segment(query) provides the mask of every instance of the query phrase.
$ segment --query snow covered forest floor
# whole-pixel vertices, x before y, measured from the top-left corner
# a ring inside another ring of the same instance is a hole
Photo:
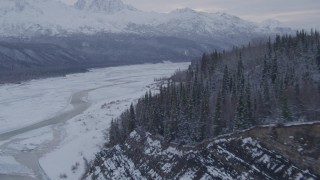
[[[87,73],[74,74],[63,77],[35,80],[20,84],[0,85],[0,178],[27,179],[78,179],[84,173],[86,162],[92,160],[105,141],[105,131],[109,126],[112,119],[118,117],[123,110],[127,109],[131,102],[142,96],[154,83],[154,79],[170,75],[178,69],[186,69],[190,63],[164,63],[160,64],[150,64],[94,69]]]

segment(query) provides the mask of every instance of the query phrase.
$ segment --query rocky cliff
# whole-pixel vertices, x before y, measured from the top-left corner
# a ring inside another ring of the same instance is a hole
[[[320,123],[313,124],[304,124],[288,126],[276,126],[260,127],[245,131],[219,137],[202,143],[196,146],[189,147],[167,142],[140,129],[133,131],[124,143],[113,146],[107,146],[99,153],[86,175],[86,179],[197,179],[320,179]]]

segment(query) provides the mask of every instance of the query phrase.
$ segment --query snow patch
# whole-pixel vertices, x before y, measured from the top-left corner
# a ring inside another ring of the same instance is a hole
[[[171,171],[172,167],[172,163],[167,163],[162,166],[162,170],[166,173],[169,173]]]
[[[31,170],[24,166],[18,163],[14,158],[15,157],[9,156],[1,156],[0,154],[0,174],[21,174],[28,175],[32,174]]]
[[[191,180],[195,178],[195,172],[193,171],[189,171],[183,174],[183,175],[178,178],[180,179],[187,180]]]
[[[134,131],[130,133],[130,138],[134,139],[136,141],[140,141],[141,138],[139,134],[135,131]]]
[[[168,153],[168,156],[176,155],[180,157],[183,156],[183,152],[176,149],[176,148],[169,146],[171,147],[169,147],[164,151],[167,155]]]
[[[265,164],[269,163],[270,161],[270,156],[269,156],[266,154],[264,154],[259,160],[259,162],[261,162]]]

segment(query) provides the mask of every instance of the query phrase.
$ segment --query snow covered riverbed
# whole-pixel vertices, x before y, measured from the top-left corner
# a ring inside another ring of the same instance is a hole
[[[55,179],[78,179],[83,172],[85,164],[85,159],[89,161],[94,157],[94,153],[97,152],[104,141],[104,130],[109,126],[111,119],[116,117],[136,99],[143,95],[148,89],[148,85],[152,84],[154,79],[165,76],[170,76],[177,69],[186,69],[190,63],[165,63],[161,64],[150,64],[115,67],[91,70],[87,73],[74,74],[63,77],[35,80],[16,85],[0,85],[0,179],[4,178]]]

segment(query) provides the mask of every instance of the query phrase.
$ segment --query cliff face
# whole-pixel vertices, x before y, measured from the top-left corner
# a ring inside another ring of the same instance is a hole
[[[310,123],[310,124],[274,127],[257,128],[243,133],[243,136],[250,137],[255,137],[258,141],[263,143],[267,148],[279,153],[284,157],[291,161],[292,163],[297,165],[301,169],[309,169],[313,172],[319,176],[320,174],[320,123]]]
[[[126,178],[139,179],[320,179],[319,162],[320,150],[319,146],[320,142],[320,123],[314,124],[308,124],[289,126],[278,126],[260,127],[234,134],[219,137],[209,141],[204,142],[194,147],[187,147],[165,142],[161,139],[141,130],[133,131],[127,139],[124,144],[107,147],[99,153],[86,175],[87,179],[122,179]]]

